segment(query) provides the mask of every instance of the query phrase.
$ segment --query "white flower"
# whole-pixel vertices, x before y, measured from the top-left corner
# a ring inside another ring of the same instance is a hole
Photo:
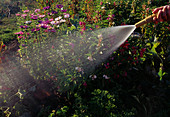
[[[103,78],[108,79],[109,79],[111,78],[106,75],[103,75]]]
[[[60,22],[66,22],[66,20],[62,19],[61,18]]]
[[[2,89],[2,86],[0,86],[0,89]]]
[[[55,17],[55,21],[57,21],[63,18],[60,16],[56,18]]]
[[[52,25],[56,24],[56,21],[52,21],[51,23]]]
[[[64,17],[65,18],[69,18],[71,16],[69,14],[65,14]]]
[[[83,71],[82,68],[79,67],[75,67],[75,71],[76,70],[79,72]]]
[[[104,6],[102,7],[101,8],[101,9],[105,9],[105,6]]]
[[[33,21],[27,21],[24,23],[29,24],[33,23],[31,22]]]
[[[92,78],[92,80],[96,79],[98,77],[95,75],[91,75],[88,77]]]
[[[92,55],[91,57],[90,55],[87,59],[90,61],[93,61]]]
[[[97,36],[99,37],[97,38],[102,38],[102,34],[101,34]]]

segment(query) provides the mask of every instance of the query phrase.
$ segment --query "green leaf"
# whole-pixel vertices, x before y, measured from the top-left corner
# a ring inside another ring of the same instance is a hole
[[[155,49],[159,46],[160,42],[153,42],[153,44],[152,42],[153,46],[151,50],[152,53],[157,54],[156,50]]]

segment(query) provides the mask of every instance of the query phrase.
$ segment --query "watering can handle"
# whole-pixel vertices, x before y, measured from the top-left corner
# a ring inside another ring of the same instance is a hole
[[[140,21],[135,24],[136,28],[137,28],[143,25],[148,23],[153,22],[153,17],[157,16],[157,14],[153,14]]]

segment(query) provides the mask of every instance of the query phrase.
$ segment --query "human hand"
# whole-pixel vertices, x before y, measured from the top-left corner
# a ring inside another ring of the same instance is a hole
[[[154,9],[153,14],[157,14],[157,16],[153,18],[153,21],[156,23],[166,21],[170,21],[170,5],[165,5],[167,6],[164,6]]]

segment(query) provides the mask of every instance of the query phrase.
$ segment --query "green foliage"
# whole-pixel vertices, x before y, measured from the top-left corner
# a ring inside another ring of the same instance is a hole
[[[62,1],[56,1],[48,0],[48,4],[43,0],[37,0],[39,6],[32,10],[29,11],[28,15],[34,12],[36,8],[40,8],[40,13],[45,15],[41,20],[45,21],[46,18],[56,18],[63,15],[58,8],[56,9],[56,4],[63,4],[70,16],[65,22],[59,25],[59,27],[49,24],[51,29],[55,29],[56,33],[52,33],[57,37],[59,35],[66,34],[58,39],[51,36],[51,33],[47,33],[47,29],[41,28],[38,27],[39,31],[32,31],[39,23],[27,16],[25,18],[18,16],[17,21],[18,28],[17,31],[8,27],[2,27],[0,31],[2,40],[6,42],[15,37],[12,33],[22,31],[24,34],[17,35],[18,42],[20,43],[20,56],[22,57],[21,64],[29,69],[32,76],[36,79],[50,80],[53,84],[52,89],[57,88],[62,91],[67,91],[69,100],[71,104],[69,105],[54,109],[54,110],[47,106],[40,111],[38,116],[47,116],[51,117],[56,116],[71,116],[76,117],[80,116],[87,117],[95,116],[110,117],[140,116],[144,117],[149,116],[165,116],[169,111],[169,99],[170,95],[168,91],[170,82],[169,77],[170,70],[169,67],[169,55],[170,51],[169,44],[169,22],[164,22],[157,24],[151,23],[143,26],[135,30],[135,33],[123,44],[119,47],[117,51],[114,51],[108,59],[102,63],[93,71],[88,74],[83,76],[83,73],[80,67],[76,66],[78,70],[68,68],[74,64],[82,66],[78,59],[82,57],[81,53],[77,56],[71,56],[71,62],[67,62],[66,56],[72,52],[69,51],[73,48],[65,48],[71,45],[70,39],[66,35],[77,31],[81,31],[85,29],[90,31],[95,29],[128,24],[134,24],[152,13],[152,9],[168,4],[163,0],[156,0],[152,2],[148,0],[141,1],[141,0],[126,1],[114,0],[107,1],[103,0],[96,0],[92,1],[88,0],[82,0],[77,2],[73,1],[69,1],[62,3]],[[92,42],[88,41],[94,48],[98,43],[97,38],[92,38]],[[18,27],[25,26],[25,21],[32,21],[32,24],[27,24],[28,28],[27,30]],[[46,14],[55,9],[59,14],[48,15]],[[3,19],[2,21],[5,25],[14,21]],[[42,10],[46,6],[51,5],[50,9],[46,10]],[[91,56],[91,49],[84,55]],[[48,46],[49,42],[55,44],[55,47]],[[76,42],[80,44],[85,42],[81,40],[76,40]],[[24,7],[20,14],[23,14],[23,11],[28,9]],[[74,50],[84,49],[79,46]],[[78,23],[85,23],[85,25],[81,25]],[[54,62],[53,59],[59,60]],[[67,43],[64,45],[60,44],[62,43]],[[84,36],[80,34],[79,37]]]

